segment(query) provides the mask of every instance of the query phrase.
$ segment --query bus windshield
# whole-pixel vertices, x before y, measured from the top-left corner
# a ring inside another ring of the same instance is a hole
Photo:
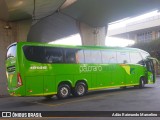
[[[7,55],[7,59],[11,57],[16,57],[16,44],[13,45],[8,48]]]

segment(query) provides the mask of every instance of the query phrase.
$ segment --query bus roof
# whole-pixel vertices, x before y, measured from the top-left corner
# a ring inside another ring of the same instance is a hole
[[[103,49],[101,50],[106,49],[116,49],[119,50],[117,49],[122,50],[128,50],[139,51],[149,53],[145,51],[137,48],[125,47],[115,47],[101,46],[87,46],[73,45],[67,45],[53,44],[41,42],[17,42],[17,43],[22,45],[23,47],[23,45],[27,45],[42,46],[47,46],[58,47],[67,48],[71,48],[86,49]],[[8,48],[14,44],[17,44],[15,43],[11,44]]]

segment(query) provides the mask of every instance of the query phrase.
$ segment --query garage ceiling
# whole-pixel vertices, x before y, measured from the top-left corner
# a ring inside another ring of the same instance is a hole
[[[128,17],[140,14],[151,11],[152,10],[159,9],[160,5],[160,0],[35,0],[35,13],[36,19],[39,19],[47,16],[52,14],[56,11],[60,8],[60,7],[64,9],[60,9],[61,13],[71,17],[79,21],[81,21],[92,26],[97,27],[103,26],[110,22],[111,22]],[[13,21],[25,19],[32,18],[34,6],[34,0],[0,0],[0,19],[7,21]],[[61,7],[63,4],[69,1],[74,1],[74,3],[65,8]]]
[[[0,19],[7,21],[14,21],[24,19],[32,18],[34,7],[34,0],[0,0]],[[35,11],[36,19],[39,19],[49,15],[55,12],[65,1],[66,0],[35,0]]]

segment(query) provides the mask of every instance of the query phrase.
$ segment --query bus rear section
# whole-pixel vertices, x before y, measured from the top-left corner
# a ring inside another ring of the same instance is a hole
[[[17,44],[15,43],[13,44],[11,44],[7,49],[6,65],[6,71],[8,86],[8,91],[10,95],[15,96],[21,96],[22,92],[21,94],[22,90],[20,90],[23,85],[20,72],[17,71],[19,71],[18,66],[17,51]]]

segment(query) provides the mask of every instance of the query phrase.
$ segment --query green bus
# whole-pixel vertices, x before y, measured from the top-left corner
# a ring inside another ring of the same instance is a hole
[[[151,84],[155,83],[155,72],[154,67],[153,60],[148,53],[142,50],[134,48],[120,48],[116,47],[94,46],[76,46],[56,45],[44,43],[20,42],[11,44],[7,49],[6,66],[6,72],[8,84],[8,91],[11,96],[40,96],[51,97],[54,95],[61,99],[69,97],[71,95],[77,96],[81,96],[85,95],[88,91],[102,89],[119,87],[124,88],[128,86],[134,86],[138,87],[143,88],[145,84]]]

